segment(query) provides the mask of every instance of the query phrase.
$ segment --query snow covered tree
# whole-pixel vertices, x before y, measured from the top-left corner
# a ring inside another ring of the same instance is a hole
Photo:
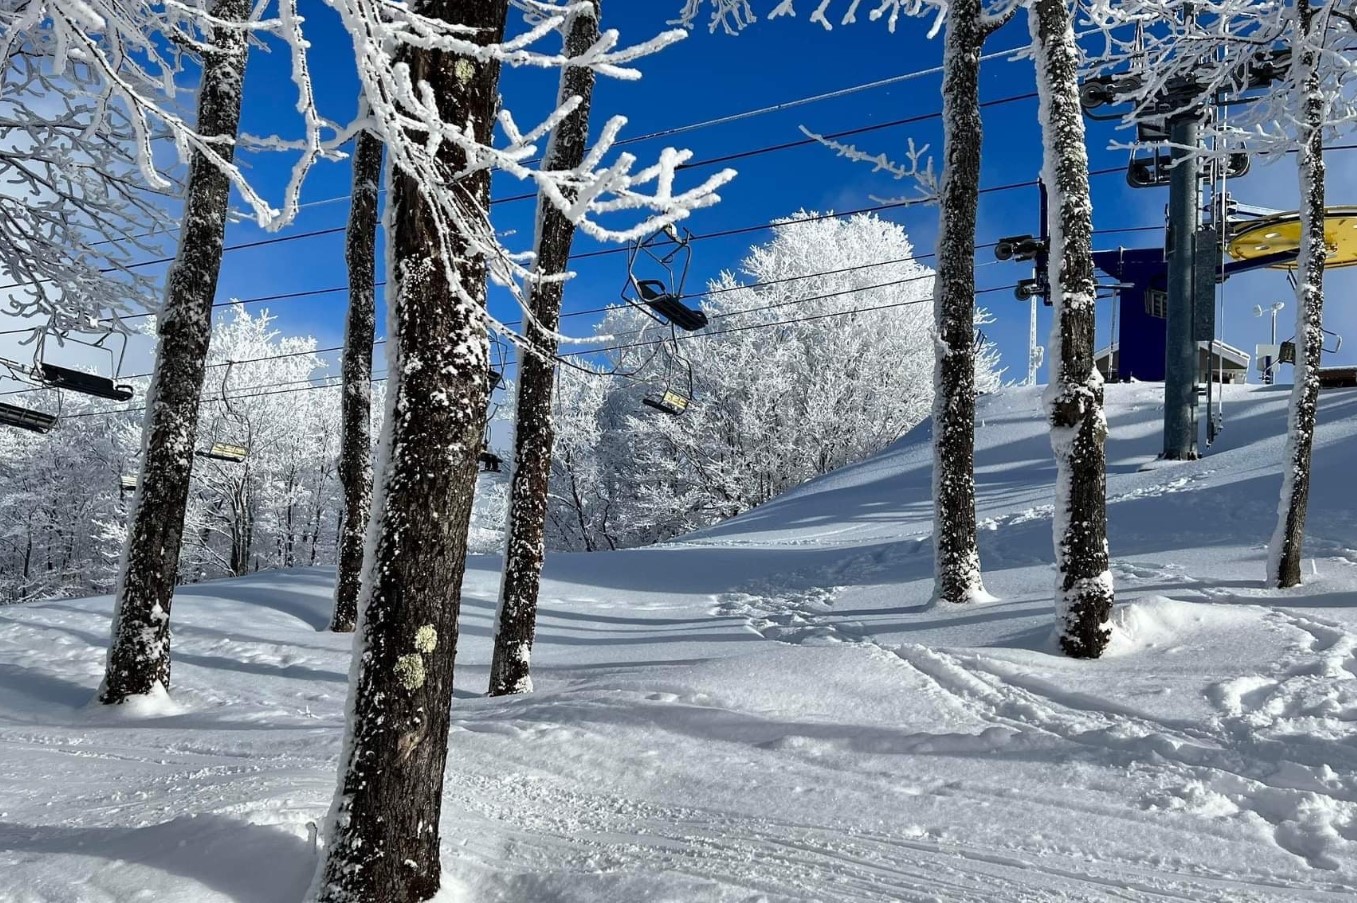
[[[159,242],[149,235],[169,226],[168,212],[139,172],[139,138],[121,106],[101,104],[98,76],[91,63],[72,58],[59,66],[49,30],[24,30],[21,20],[32,11],[17,3],[0,12],[0,131],[0,180],[7,187],[0,200],[0,279],[5,284],[7,312],[39,333],[44,329],[94,331],[110,328],[118,316],[153,303],[156,280],[129,267],[135,257],[159,253]]]
[[[1319,375],[1323,342],[1324,269],[1327,258],[1324,141],[1335,94],[1343,99],[1343,88],[1335,92],[1332,83],[1326,84],[1324,56],[1336,52],[1324,40],[1337,5],[1295,0],[1292,58],[1296,138],[1299,151],[1299,168],[1301,242],[1297,264],[1297,306],[1295,375],[1289,414],[1278,522],[1269,545],[1266,579],[1278,589],[1300,585],[1304,532],[1310,484],[1311,459],[1317,419],[1320,386]],[[1346,74],[1353,74],[1357,69],[1350,57],[1342,62]]]
[[[621,447],[634,487],[626,511],[630,521],[648,530],[631,541],[657,541],[738,514],[812,478],[879,451],[926,417],[932,397],[933,332],[928,307],[934,272],[914,260],[914,248],[901,227],[869,214],[831,219],[802,211],[774,222],[772,239],[751,249],[739,267],[747,285],[728,271],[710,284],[702,304],[712,324],[706,332],[672,342],[669,332],[633,309],[621,308],[604,323],[603,330],[639,347],[621,351],[618,364],[627,373],[638,368],[649,384],[619,383],[615,390],[628,398],[627,437]],[[672,384],[686,394],[688,367],[692,369],[694,402],[682,418],[657,415],[638,405],[639,395]]]
[[[382,165],[382,144],[377,137],[364,130],[356,137],[353,158],[352,196],[345,248],[349,285],[349,295],[342,367],[343,392],[340,476],[345,494],[334,614],[330,626],[333,631],[348,632],[355,628],[364,543],[372,488],[371,433],[372,358],[376,324],[375,286],[379,188]]]
[[[492,696],[531,691],[530,656],[535,629],[538,593],[545,552],[545,531],[552,449],[552,397],[555,378],[556,329],[558,325],[566,271],[575,228],[568,216],[546,197],[538,197],[536,239],[536,279],[529,283],[523,347],[518,372],[513,461],[503,573],[497,611],[489,691]],[[590,67],[569,65],[562,69],[557,105],[563,106],[578,98],[574,111],[553,129],[542,166],[549,170],[574,170],[582,163],[587,147],[594,74]],[[600,0],[592,0],[571,14],[565,26],[565,56],[582,57],[599,38]]]
[[[1324,143],[1351,129],[1357,118],[1357,98],[1351,88],[1357,69],[1357,15],[1339,5],[1302,0],[1271,0],[1263,3],[1227,0],[1207,5],[1180,0],[1094,0],[1088,15],[1108,36],[1095,68],[1119,78],[1119,99],[1132,101],[1128,120],[1194,113],[1203,119],[1206,144],[1196,152],[1222,159],[1239,150],[1285,159],[1292,150],[1297,154],[1301,243],[1295,269],[1297,298],[1296,357],[1278,520],[1267,557],[1267,581],[1275,587],[1299,585],[1311,456],[1318,409],[1326,252]],[[1208,117],[1206,109],[1219,97],[1234,99],[1226,115]]]
[[[912,147],[908,165],[892,164],[885,155],[869,156],[835,141],[823,141],[849,158],[865,161],[900,178],[920,180],[924,199],[939,204],[938,272],[934,287],[934,326],[936,337],[935,393],[933,407],[935,598],[955,604],[986,597],[981,573],[975,509],[974,453],[976,356],[974,336],[974,256],[982,139],[979,91],[980,60],[985,39],[1013,15],[1015,4],[1004,0],[987,12],[983,0],[907,0],[890,0],[871,9],[870,19],[886,16],[892,32],[899,16],[935,15],[934,31],[945,28],[942,92],[944,138],[942,179],[936,181],[931,168],[920,169],[920,156]],[[736,30],[753,17],[747,5],[716,0],[710,26]],[[830,31],[832,0],[821,0],[810,17]],[[795,15],[795,0],[781,0],[768,17]],[[855,22],[859,2],[844,4],[843,25]],[[690,0],[682,16],[692,22],[702,4]]]
[[[575,99],[555,110],[536,128],[522,132],[509,111],[500,107],[500,65],[587,66],[603,73],[632,74],[621,65],[679,37],[674,33],[635,48],[616,50],[617,33],[607,31],[579,58],[539,53],[532,46],[562,26],[579,5],[517,0],[531,17],[523,33],[505,37],[509,0],[426,0],[410,8],[372,0],[332,0],[352,39],[374,133],[383,140],[391,163],[385,230],[391,247],[389,355],[392,378],[375,482],[355,640],[355,669],[339,783],[327,825],[325,855],[310,893],[313,899],[330,903],[418,901],[434,896],[440,885],[439,830],[460,597],[474,487],[489,387],[485,301],[489,277],[523,297],[522,286],[534,278],[528,264],[501,244],[488,215],[490,176],[494,170],[529,182],[597,239],[622,240],[651,231],[717,199],[713,190],[733,174],[724,172],[688,192],[674,194],[674,171],[688,155],[666,150],[657,165],[633,172],[634,156],[622,154],[607,167],[602,163],[622,123],[613,119],[579,167],[559,172],[529,166],[536,140],[558,126],[575,110]],[[647,213],[635,226],[615,232],[596,224],[598,214],[629,210]],[[496,124],[506,141],[493,141]]]
[[[99,698],[105,704],[120,704],[129,698],[169,689],[169,618],[190,482],[199,399],[211,330],[211,313],[220,268],[231,180],[227,173],[201,151],[195,151],[190,163],[179,252],[168,273],[155,372],[148,390],[143,471],[134,499],[121,576],[116,590],[112,641]],[[247,47],[246,23],[252,10],[248,0],[215,0],[210,10],[214,21],[210,45],[200,49],[203,61],[196,130],[215,143],[215,152],[222,160],[231,161],[239,123]]]
[[[551,478],[549,486],[547,544],[550,548],[577,551],[594,551],[618,548],[625,539],[615,522],[614,499],[621,500],[621,463],[613,460],[625,413],[618,413],[618,398],[606,373],[563,367],[558,371],[556,389],[558,408],[553,419],[554,435]],[[626,399],[629,409],[635,399]]]
[[[1105,444],[1107,425],[1103,407],[1103,380],[1094,363],[1096,280],[1092,254],[1092,210],[1083,114],[1079,101],[1080,53],[1074,37],[1071,12],[1065,0],[1032,0],[1028,13],[1035,63],[1044,151],[1042,177],[1049,199],[1048,225],[1051,263],[1050,296],[1054,314],[1050,381],[1046,395],[1057,474],[1054,526],[1057,573],[1056,602],[1057,632],[1062,651],[1075,658],[1100,657],[1110,638],[1110,619],[1114,597],[1107,542]]]
[[[629,306],[612,312],[601,329],[616,337],[613,367],[635,377],[608,379],[562,370],[562,399],[551,504],[552,540],[569,548],[605,548],[663,540],[747,510],[811,478],[878,452],[927,416],[932,397],[933,333],[929,311],[933,272],[915,261],[912,245],[901,227],[874,216],[821,217],[803,212],[773,223],[773,238],[750,249],[738,275],[727,272],[711,282],[702,303],[712,323],[706,331],[678,338]],[[641,405],[642,396],[668,387],[687,395],[690,366],[694,400],[682,417],[664,417]],[[979,378],[983,389],[998,387],[997,355],[987,343],[980,349]]]
[[[124,500],[119,479],[131,471],[139,444],[139,417],[123,413],[100,414],[107,405],[87,396],[71,395],[63,401],[60,427],[43,437],[8,429],[0,430],[0,525],[0,604],[5,604],[108,592],[116,575],[118,547],[116,536],[110,536],[124,518]]]
[[[979,90],[980,59],[985,39],[1007,20],[1007,15],[987,16],[981,0],[954,0],[946,12],[943,84],[944,163],[939,194],[940,219],[937,252],[938,272],[934,292],[934,316],[937,335],[933,422],[935,599],[958,604],[985,596],[978,545],[975,506],[974,450],[976,382],[977,374],[974,332],[976,223],[979,195],[982,137]]]
[[[249,445],[247,460],[237,463],[197,459],[192,472],[176,583],[183,583],[264,569],[332,562],[341,504],[336,494],[340,389],[323,380],[328,365],[315,352],[315,338],[281,335],[266,311],[251,316],[239,307],[214,325],[194,448],[207,449],[216,440]],[[42,437],[0,430],[0,517],[9,526],[0,532],[0,603],[110,592],[117,578],[120,552],[126,540],[131,493],[121,482],[138,474],[143,432],[139,405],[125,411],[99,399],[67,392],[57,429]],[[130,380],[139,395],[148,384],[145,378]],[[46,399],[25,402],[41,408]]]
[[[200,408],[196,449],[209,449],[215,441],[237,444],[249,449],[243,462],[199,458],[193,470],[180,572],[181,581],[220,575],[239,576],[262,567],[293,567],[319,555],[319,535],[337,516],[334,494],[339,426],[339,388],[311,382],[324,374],[326,364],[315,352],[315,338],[281,335],[267,311],[252,315],[239,306],[214,327]]]

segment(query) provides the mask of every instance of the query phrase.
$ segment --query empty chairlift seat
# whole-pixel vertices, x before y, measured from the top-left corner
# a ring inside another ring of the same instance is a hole
[[[199,456],[209,459],[222,461],[230,463],[241,463],[245,461],[248,455],[248,448],[243,445],[219,441],[213,442],[208,450],[198,452]]]
[[[1318,367],[1317,374],[1321,388],[1350,388],[1357,387],[1357,367],[1351,366]]]
[[[502,471],[503,459],[492,452],[486,451],[481,451],[478,458],[482,472],[491,473],[499,473]]]
[[[43,434],[50,432],[57,423],[57,419],[54,415],[5,403],[0,403],[0,425],[6,425],[33,432]]]
[[[43,362],[38,365],[42,382],[51,387],[64,389],[115,401],[129,401],[134,393],[131,386],[117,384],[111,379]]]
[[[635,284],[637,292],[643,302],[658,314],[676,326],[687,331],[694,331],[705,327],[709,321],[703,310],[691,308],[684,304],[674,295],[668,292],[664,283],[658,280],[637,280]]]
[[[678,416],[685,412],[690,403],[690,398],[672,390],[667,390],[661,394],[645,396],[642,400],[645,405],[672,416]]]

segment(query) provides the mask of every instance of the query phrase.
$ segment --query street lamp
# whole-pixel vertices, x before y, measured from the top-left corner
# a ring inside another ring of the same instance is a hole
[[[1264,384],[1273,384],[1273,369],[1276,362],[1275,357],[1277,346],[1277,315],[1285,306],[1285,302],[1276,301],[1267,310],[1261,305],[1255,305],[1254,311],[1256,316],[1262,317],[1265,313],[1270,313],[1271,327],[1269,349],[1273,353],[1264,359],[1265,366],[1262,370],[1262,377]]]

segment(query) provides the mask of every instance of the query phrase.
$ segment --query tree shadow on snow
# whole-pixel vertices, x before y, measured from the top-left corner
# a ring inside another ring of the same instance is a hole
[[[25,695],[43,707],[35,709],[34,715],[42,716],[44,707],[59,706],[78,710],[88,703],[93,692],[92,688],[86,685],[61,678],[37,669],[7,664],[0,664],[0,694],[12,698]]]
[[[214,815],[180,817],[160,824],[137,828],[38,826],[0,822],[0,851],[46,855],[59,854],[95,857],[117,863],[134,864],[189,879],[241,903],[294,903],[302,897],[315,867],[314,853],[304,839],[277,827],[252,824]]]
[[[178,605],[211,604],[215,598],[224,597],[270,609],[299,620],[317,631],[324,631],[328,628],[333,612],[333,577],[325,584],[317,574],[280,571],[269,574],[270,585],[256,587],[239,582],[212,589],[210,584],[183,585],[176,590],[174,602]],[[301,583],[301,587],[291,587],[290,583]]]

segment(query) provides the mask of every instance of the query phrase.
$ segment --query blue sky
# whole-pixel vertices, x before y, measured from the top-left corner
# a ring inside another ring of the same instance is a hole
[[[926,22],[905,21],[892,36],[883,25],[866,21],[828,33],[807,21],[803,18],[760,22],[738,38],[696,30],[689,38],[640,64],[645,76],[639,82],[600,81],[594,123],[619,112],[630,119],[624,137],[722,116],[936,66],[941,62],[941,41],[926,38]],[[843,210],[872,205],[871,195],[894,196],[903,186],[815,145],[732,162],[740,175],[723,190],[723,203],[695,214],[687,225],[696,234],[761,224],[799,210]],[[940,76],[930,75],[904,83],[694,131],[669,140],[693,150],[697,160],[802,138],[798,125],[828,133],[940,110]],[[344,286],[342,234],[231,252],[225,257],[219,300]],[[987,108],[982,186],[1032,180],[1040,167],[1040,140],[1034,99]],[[347,38],[321,0],[304,0],[313,45],[316,88],[321,105],[339,118],[353,109],[356,83],[346,58]],[[294,132],[293,94],[283,53],[254,54],[246,82],[244,128],[251,133]],[[1290,297],[1283,274],[1263,272],[1236,277],[1227,284],[1224,339],[1248,351],[1267,338],[1266,322],[1253,316],[1252,305]],[[1162,224],[1166,190],[1131,190],[1119,174],[1094,178],[1095,228],[1103,230]],[[314,334],[324,348],[342,342],[345,297],[344,292],[266,305],[287,332]],[[1038,229],[1035,188],[989,193],[981,199],[978,242]],[[566,293],[566,311],[593,308],[616,300],[626,274],[622,254],[582,261]],[[999,321],[986,332],[998,342],[1013,378],[1025,372],[1028,307],[1005,290],[981,296]],[[605,1],[605,26],[620,29],[625,40],[640,41],[665,28],[679,0]],[[1287,159],[1256,169],[1230,189],[1248,203],[1295,208],[1295,163]],[[522,124],[545,112],[555,95],[554,72],[507,71],[501,89]],[[751,243],[766,239],[766,233],[699,242],[689,291],[722,268],[734,267]],[[1035,90],[1030,61],[997,60],[986,64],[981,81],[984,101],[1025,94]],[[883,130],[855,139],[864,150],[900,155],[909,137],[940,150],[941,134],[938,120]],[[319,165],[302,195],[305,202],[325,201],[348,193],[347,162]],[[934,250],[937,209],[922,206],[884,214],[904,225],[921,254]],[[1330,278],[1329,329],[1357,331],[1357,319],[1347,302],[1357,283],[1345,272]],[[256,180],[271,198],[280,197],[290,161],[274,156],[253,154],[248,162]],[[282,235],[344,225],[348,207],[343,201],[310,207]],[[496,225],[520,243],[531,239],[532,202],[498,205]],[[1354,154],[1335,154],[1330,167],[1330,203],[1353,202]],[[1115,133],[1109,125],[1090,123],[1091,168],[1123,165],[1127,153],[1105,149]],[[1023,264],[982,265],[976,272],[979,289],[1010,285],[1027,274]],[[1028,43],[1027,24],[1021,16],[992,38],[988,50],[1014,49]],[[1162,240],[1157,233],[1098,235],[1098,248],[1145,246]],[[237,223],[228,232],[228,245],[266,237],[250,223]],[[653,140],[628,147],[644,160],[652,159],[664,144]],[[522,193],[524,187],[500,176],[493,191],[496,197]],[[588,335],[593,318],[567,319],[571,334]],[[1100,309],[1099,344],[1107,342],[1110,307]],[[1329,363],[1357,361],[1355,340]],[[514,320],[505,300],[495,299],[496,314]],[[594,242],[581,237],[576,250],[595,250]],[[1287,336],[1294,305],[1289,303],[1282,331]],[[1044,342],[1049,321],[1044,309],[1040,329]],[[990,264],[992,251],[982,250],[977,260]]]

